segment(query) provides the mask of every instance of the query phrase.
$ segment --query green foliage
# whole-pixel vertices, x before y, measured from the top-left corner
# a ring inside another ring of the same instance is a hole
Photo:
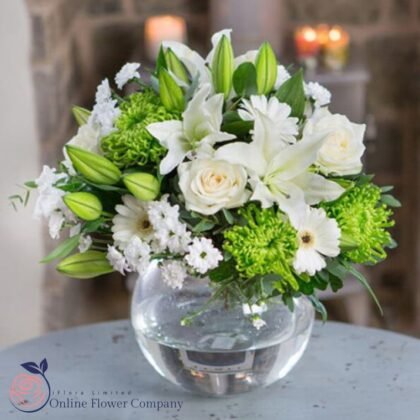
[[[240,64],[233,74],[233,83],[234,89],[237,95],[243,97],[249,97],[249,96],[257,93],[257,74],[256,69],[253,63],[249,62],[245,62]]]
[[[239,137],[248,135],[253,126],[253,121],[245,121],[240,118],[239,114],[235,111],[227,111],[223,116],[223,121],[221,130],[235,135]]]
[[[180,114],[176,112],[169,112],[162,104],[158,96],[151,90],[132,94],[127,100],[120,105],[121,114],[116,123],[117,130],[103,138],[101,145],[104,155],[120,168],[125,168],[137,165],[144,166],[148,164],[152,164],[157,165],[166,153],[165,148],[161,146],[157,140],[153,138],[146,128],[150,123],[176,119],[180,119]]]
[[[291,114],[293,117],[302,118],[305,110],[306,98],[304,92],[304,85],[303,72],[301,68],[299,71],[295,73],[292,77],[282,84],[276,93],[276,97],[280,100],[278,101],[288,104],[291,108]]]
[[[67,257],[79,244],[80,234],[73,236],[68,238],[57,246],[53,251],[40,261],[42,263],[48,263],[56,259],[63,258]]]

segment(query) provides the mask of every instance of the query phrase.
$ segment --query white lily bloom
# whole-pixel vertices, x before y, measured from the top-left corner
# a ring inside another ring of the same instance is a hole
[[[327,265],[323,256],[334,257],[340,254],[339,240],[341,232],[335,219],[328,218],[324,210],[320,209],[310,208],[308,205],[304,211],[293,215],[291,222],[297,231],[299,247],[294,258],[293,266],[298,274],[305,273],[312,275],[321,270]]]
[[[296,143],[296,135],[298,135],[298,118],[292,117],[290,116],[291,110],[290,106],[284,103],[280,103],[278,99],[274,96],[269,99],[264,95],[251,95],[250,100],[244,99],[242,101],[241,108],[238,109],[238,114],[243,120],[250,121],[254,121],[260,113],[265,116],[272,122],[272,127],[276,130],[276,134],[280,140],[286,144]]]
[[[242,142],[235,142],[221,147],[215,154],[215,159],[222,159],[234,164],[242,164],[248,171],[253,192],[251,200],[259,200],[264,208],[270,207],[276,202],[284,212],[289,214],[302,208],[305,204],[305,200],[314,201],[329,200],[337,198],[344,192],[343,188],[337,184],[309,171],[309,167],[315,162],[323,140],[323,136],[311,136],[305,137],[295,144],[286,146],[279,141],[272,123],[266,116],[260,114],[255,122],[253,141],[247,145]],[[312,191],[315,186],[317,191]]]
[[[186,109],[182,115],[182,121],[177,120],[173,120],[149,124],[147,129],[168,151],[167,155],[162,161],[160,165],[160,172],[164,175],[169,173],[183,161],[188,155],[201,158],[210,157],[213,153],[213,145],[218,142],[230,140],[236,136],[220,131],[222,121],[223,95],[219,93],[208,98],[211,88],[208,83],[199,89],[189,103]]]

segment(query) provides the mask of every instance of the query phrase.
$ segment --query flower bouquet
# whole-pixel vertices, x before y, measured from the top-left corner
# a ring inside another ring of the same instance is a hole
[[[138,63],[127,63],[115,77],[116,91],[105,78],[96,91],[96,103],[91,111],[78,107],[72,109],[79,126],[77,134],[64,147],[64,159],[55,170],[45,166],[39,178],[25,185],[39,192],[34,214],[48,219],[50,236],[57,239],[65,229],[67,238],[42,261],[60,260],[57,270],[70,277],[88,278],[116,271],[124,274],[137,272],[141,283],[152,266],[159,272],[159,282],[180,295],[189,277],[208,285],[207,303],[174,317],[173,330],[193,328],[194,321],[212,311],[210,302],[223,301],[223,308],[240,308],[243,328],[256,337],[270,329],[270,302],[281,304],[293,313],[297,301],[303,296],[326,318],[325,310],[316,293],[327,288],[338,291],[349,273],[362,283],[377,301],[366,279],[356,268],[360,264],[375,264],[387,257],[385,248],[396,246],[388,230],[393,224],[391,207],[400,204],[389,193],[391,187],[377,187],[362,169],[364,125],[350,122],[347,117],[329,112],[330,93],[317,83],[305,83],[302,70],[291,70],[279,65],[270,44],[264,42],[258,50],[235,57],[230,40],[230,30],[223,30],[212,37],[213,48],[205,59],[184,45],[176,42],[164,42],[147,82],[140,76]],[[138,88],[125,97],[121,91],[128,82]]]

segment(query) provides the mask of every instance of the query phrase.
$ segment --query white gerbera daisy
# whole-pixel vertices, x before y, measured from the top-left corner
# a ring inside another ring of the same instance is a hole
[[[269,99],[264,95],[252,95],[249,100],[243,99],[241,107],[238,111],[239,116],[244,120],[249,121],[253,121],[261,114],[271,121],[278,137],[284,142],[288,144],[297,142],[295,137],[298,133],[298,119],[290,116],[291,110],[290,106],[284,103],[280,103],[278,99],[274,96]]]
[[[203,237],[201,238],[194,238],[193,243],[187,247],[189,252],[186,256],[185,259],[190,266],[194,268],[197,272],[201,274],[205,274],[209,270],[217,267],[220,261],[224,259],[221,253],[218,249],[214,247],[212,241],[209,239]]]
[[[161,267],[162,279],[165,284],[174,289],[181,289],[184,281],[187,275],[187,271],[185,266],[182,262],[178,261],[164,261]]]
[[[122,198],[124,205],[117,205],[115,208],[118,214],[114,216],[112,229],[114,242],[121,248],[124,249],[133,237],[137,237],[144,241],[149,242],[153,237],[154,231],[148,215],[148,207],[147,203],[141,202],[132,196],[128,195],[124,195]]]
[[[324,210],[320,209],[311,208],[307,206],[304,212],[291,218],[291,222],[298,232],[298,240],[299,246],[294,259],[293,266],[298,274],[306,273],[312,276],[327,265],[323,256],[335,257],[340,253],[339,240],[341,232],[335,219],[328,218]]]

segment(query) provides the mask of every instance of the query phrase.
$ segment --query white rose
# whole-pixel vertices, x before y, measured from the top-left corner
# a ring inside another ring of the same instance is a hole
[[[366,124],[357,124],[350,122],[346,116],[338,114],[331,114],[327,109],[320,109],[314,113],[304,130],[304,134],[320,134],[325,133],[325,139],[318,153],[316,164],[324,174],[328,174],[347,175],[360,173],[362,167],[361,159],[365,149],[363,142],[364,133],[366,128]]]
[[[178,170],[180,187],[185,199],[187,209],[195,211],[202,214],[209,215],[215,213],[223,208],[232,208],[240,206],[248,200],[250,193],[246,188],[247,180],[247,175],[245,169],[239,165],[234,165],[222,160],[199,159],[179,165]]]

